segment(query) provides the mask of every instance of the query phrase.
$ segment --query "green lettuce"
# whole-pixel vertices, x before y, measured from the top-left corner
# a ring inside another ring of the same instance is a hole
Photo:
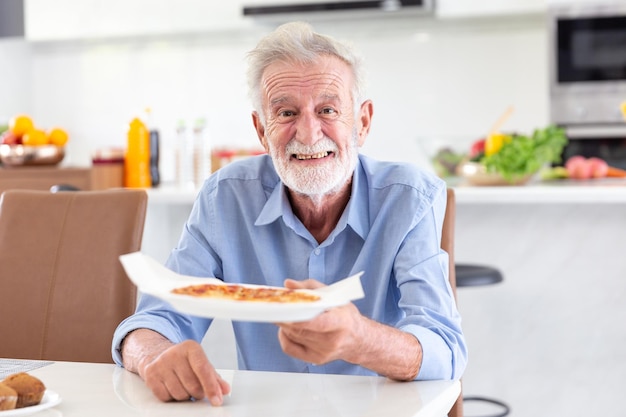
[[[518,134],[511,135],[511,140],[504,143],[498,152],[481,158],[480,163],[486,167],[488,172],[499,174],[508,181],[512,182],[519,178],[534,174],[547,164],[557,164],[561,162],[563,149],[569,143],[564,129],[551,125],[543,129],[537,129],[529,136]]]

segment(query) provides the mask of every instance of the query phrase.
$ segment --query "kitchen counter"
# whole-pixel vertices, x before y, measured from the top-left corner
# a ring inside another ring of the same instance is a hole
[[[522,186],[472,186],[462,182],[449,181],[450,186],[456,189],[457,204],[487,204],[491,203],[504,204],[576,204],[599,203],[626,203],[626,179],[603,179],[582,181],[572,180],[565,180],[545,182],[536,181]]]
[[[487,204],[492,203],[517,204],[538,203],[542,204],[601,203],[626,203],[626,179],[601,179],[584,181],[568,180],[545,182],[536,181],[522,186],[472,186],[458,180],[450,180],[448,185],[456,190],[457,204]],[[173,185],[163,185],[158,188],[148,189],[149,205],[189,205],[193,204],[199,189],[182,189]]]
[[[62,167],[41,165],[41,166],[0,167],[0,192],[9,189],[49,190],[54,185],[69,185],[86,190],[92,189],[92,173],[90,168],[68,167]]]
[[[164,205],[162,204],[171,205],[169,204],[178,205],[192,205],[200,189],[192,188],[183,188],[170,184],[163,184],[156,188],[151,188],[147,189],[149,205]]]

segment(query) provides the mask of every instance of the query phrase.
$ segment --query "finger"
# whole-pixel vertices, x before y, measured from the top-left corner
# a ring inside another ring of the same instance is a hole
[[[294,345],[289,351],[291,355],[298,355],[298,357],[304,360],[311,361],[315,358],[317,362],[321,356],[327,349],[328,337],[324,334],[313,332],[303,328],[289,328],[281,328],[284,339]]]
[[[231,391],[231,388],[229,383],[225,380],[218,374],[219,380],[220,385],[222,389],[222,393],[225,395],[229,395]]]
[[[307,360],[307,350],[305,346],[293,341],[283,329],[279,329],[278,336],[280,346],[284,353],[297,359],[305,361]]]
[[[158,399],[163,402],[175,399],[172,395],[170,389],[173,385],[173,383],[167,381],[168,377],[171,378],[174,374],[171,372],[165,372],[158,364],[158,362],[154,362],[145,366],[144,375],[144,379],[146,384]]]
[[[314,289],[319,288],[325,286],[325,285],[316,280],[312,279],[308,279],[301,281],[291,279],[287,279],[283,282],[285,287],[291,289]]]
[[[152,366],[151,368],[147,367],[146,369],[147,373],[146,384],[153,392],[158,399],[162,401],[166,401],[177,400],[177,401],[189,399],[189,395],[176,374],[173,370],[165,370],[156,366]]]
[[[328,311],[325,311],[317,316],[307,321],[291,322],[282,322],[274,323],[278,326],[287,330],[295,336],[300,335],[304,336],[308,333],[323,333],[329,331],[329,325],[332,324],[327,317]]]
[[[157,381],[152,381],[146,380],[146,384],[153,393],[160,401],[165,402],[173,400],[173,397],[171,396],[169,391],[165,385],[164,381],[161,380]]]
[[[197,399],[202,399],[205,395],[201,380],[202,376],[195,371],[192,366],[183,366],[175,371],[181,386],[184,390],[187,397],[181,399],[186,399],[190,397]],[[176,397],[173,392],[172,396],[177,399],[182,395],[177,392]]]
[[[217,405],[221,404],[222,382],[218,381],[219,377],[208,360],[202,348],[197,342],[185,341],[166,351],[154,361],[145,367],[145,379],[148,386],[161,401],[179,400],[187,400],[191,397],[198,399],[215,397],[212,402]]]
[[[193,345],[186,341],[163,352],[151,365],[151,378],[162,381],[162,386],[166,389],[170,398],[178,401],[187,400],[191,397],[203,397],[201,385],[188,360],[188,355],[189,349],[193,350]]]
[[[224,380],[217,372],[216,374],[216,379],[218,383],[220,390],[218,391],[221,393],[217,396],[212,397],[214,398],[209,398],[210,403],[214,406],[221,406],[224,400],[223,396],[230,394],[231,390],[229,383]]]
[[[318,365],[328,361],[322,352],[314,349],[314,344],[299,343],[291,338],[288,333],[280,329],[278,335],[279,343],[284,353],[290,356],[303,361]]]
[[[215,383],[212,387],[211,391],[212,393],[208,394],[207,397],[210,403],[214,406],[221,406],[224,400],[223,397],[229,394],[231,390],[230,386],[219,374],[215,373],[216,378],[214,379]]]
[[[196,350],[189,353],[189,364],[190,364],[194,374],[198,379],[199,388],[200,393],[198,398],[206,397],[213,406],[220,406],[223,402],[223,395],[227,394],[230,391],[230,387],[227,382],[222,379],[207,359],[203,351]]]
[[[185,386],[185,383],[178,374],[172,371],[172,374],[162,381],[167,390],[171,399],[178,401],[184,401],[189,400],[192,395],[189,393]]]

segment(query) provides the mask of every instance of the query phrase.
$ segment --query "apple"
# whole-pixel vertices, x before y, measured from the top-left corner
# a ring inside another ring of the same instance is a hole
[[[586,158],[580,155],[576,155],[571,157],[566,161],[565,166],[571,179],[588,179],[592,177],[592,166],[588,163]]]
[[[595,157],[587,158],[587,164],[590,165],[591,172],[592,178],[603,178],[607,176],[609,170],[609,166],[606,161],[600,158]]]
[[[14,145],[22,144],[22,137],[17,135],[11,131],[7,130],[2,134],[0,138],[0,142],[3,144]]]

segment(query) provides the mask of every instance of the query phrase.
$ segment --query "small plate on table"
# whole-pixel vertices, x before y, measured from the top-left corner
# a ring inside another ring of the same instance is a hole
[[[59,404],[62,400],[60,396],[55,392],[49,389],[44,392],[44,395],[40,403],[36,405],[10,410],[0,411],[0,417],[9,417],[30,415],[38,412],[55,406]]]

